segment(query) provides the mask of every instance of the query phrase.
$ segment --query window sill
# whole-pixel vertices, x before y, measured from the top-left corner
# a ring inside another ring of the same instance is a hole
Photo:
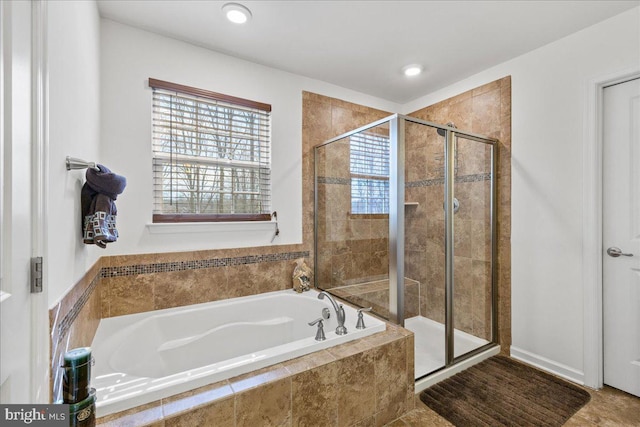
[[[276,225],[276,221],[236,221],[232,222],[211,222],[177,223],[149,223],[146,226],[150,234],[172,234],[195,233],[220,232],[258,231],[265,230],[275,230]]]

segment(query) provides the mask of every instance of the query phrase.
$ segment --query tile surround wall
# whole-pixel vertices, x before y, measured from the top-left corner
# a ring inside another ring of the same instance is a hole
[[[49,311],[51,340],[52,384],[52,401],[59,400],[61,387],[61,372],[58,368],[62,363],[62,355],[71,348],[90,346],[101,318],[219,300],[289,288],[295,259],[309,257],[308,251],[297,251],[298,245],[270,247],[271,252],[257,253],[256,248],[166,254],[102,257],[64,297]],[[274,252],[278,250],[290,252]]]
[[[101,316],[101,306],[100,293],[95,291],[99,286],[102,261],[98,260],[65,296],[49,310],[50,330],[50,358],[51,362],[50,389],[51,402],[61,399],[62,373],[59,368],[63,363],[63,356],[65,352],[72,348],[89,346],[95,335]]]
[[[388,265],[387,219],[377,218],[354,218],[350,216],[349,173],[349,147],[347,139],[330,144],[331,149],[319,150],[319,214],[326,220],[318,225],[319,283],[328,288],[351,285],[340,292],[349,300],[359,304],[376,305],[382,294],[375,287],[375,275],[385,276]],[[419,301],[418,308],[408,307],[411,315],[415,312],[444,323],[444,213],[441,207],[444,200],[444,147],[441,138],[435,130],[407,122],[406,133],[405,193],[407,201],[420,203],[405,209],[405,277],[419,283],[419,287],[406,286],[405,301]],[[490,211],[490,152],[483,144],[461,139],[458,144],[455,191],[462,207],[456,217],[454,274],[457,278],[454,305],[456,327],[481,337],[490,338]],[[510,194],[511,86],[509,76],[409,114],[422,119],[438,123],[454,122],[459,128],[499,139],[497,176],[498,182],[498,303],[500,342],[506,352],[510,344]],[[363,109],[314,94],[305,98],[305,117],[310,121],[304,134],[314,136],[318,143],[330,139],[332,133],[337,135],[387,116],[385,112],[371,114],[368,121],[349,128],[339,125],[335,130],[329,124],[334,116],[343,117],[346,112],[334,113],[335,108],[346,109],[359,118],[363,118]],[[348,295],[352,286],[364,283],[374,286],[367,292],[357,289],[357,296]],[[324,118],[324,127],[314,125],[320,116]]]
[[[438,123],[454,122],[457,127],[498,139],[497,190],[498,256],[498,318],[499,340],[503,352],[507,352],[511,343],[511,276],[510,272],[511,194],[511,78],[508,76],[409,114],[421,119]],[[476,143],[464,142],[458,144],[457,177],[467,176],[476,178],[457,179],[455,184],[456,198],[460,199],[461,209],[455,217],[456,227],[454,275],[462,280],[456,281],[457,293],[454,300],[455,322],[457,327],[480,336],[489,336],[490,303],[487,299],[490,274],[488,259],[490,255],[488,219],[489,181],[482,179],[488,171],[488,151]],[[425,315],[439,321],[444,319],[444,292],[443,211],[439,208],[443,200],[443,186],[437,186],[407,188],[407,196],[436,208],[431,211],[421,209],[422,204],[407,216],[408,236],[419,236],[417,240],[427,243],[422,247],[412,240],[406,254],[407,276],[422,283],[421,294],[423,298],[421,309]],[[433,130],[431,135],[423,135],[428,148],[423,161],[427,166],[427,179],[435,177],[428,172],[430,165],[437,174],[442,147]],[[416,181],[424,171],[408,171],[407,181]],[[429,216],[425,228],[419,216]],[[413,150],[412,156],[422,155]]]
[[[350,215],[350,186],[343,183],[350,179],[349,147],[348,140],[332,144],[333,149],[329,151],[321,150],[318,166],[320,175],[323,179],[319,186],[318,196],[320,217],[325,219],[318,227],[318,256],[320,260],[317,281],[325,289],[363,281],[369,278],[388,274],[388,242],[387,238],[388,222],[386,218],[367,217]],[[314,182],[314,146],[347,132],[390,115],[391,113],[308,92],[303,92],[303,186],[310,191],[304,191],[303,203],[311,208],[304,210],[305,220],[304,240],[313,244],[314,196],[313,190]],[[321,213],[331,211],[330,216]]]
[[[317,149],[316,167],[318,175],[318,202],[317,215],[319,219],[317,236],[318,242],[318,285],[325,289],[341,287],[347,285],[365,283],[378,276],[384,277],[388,276],[388,232],[389,224],[387,215],[373,215],[353,214],[351,204],[351,189],[350,138],[345,138]],[[379,134],[389,137],[388,123],[367,130],[366,134]],[[390,115],[380,111],[380,118]]]
[[[246,251],[216,251],[203,260],[203,252],[191,253],[191,257],[176,261],[176,257],[166,256],[170,261],[163,262],[156,259],[153,264],[117,265],[122,260],[112,259],[104,260],[109,265],[102,267],[101,294],[102,318],[187,305],[286,289],[291,288],[291,275],[296,259],[309,257],[309,251],[300,251],[256,254]],[[144,261],[146,255],[137,261]]]

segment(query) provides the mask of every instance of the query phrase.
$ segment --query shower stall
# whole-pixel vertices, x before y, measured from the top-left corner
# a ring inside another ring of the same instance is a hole
[[[496,231],[496,140],[455,128],[454,124],[442,125],[396,114],[372,123],[320,144],[314,148],[315,207],[315,285],[355,305],[372,309],[373,313],[412,330],[415,338],[415,374],[417,392],[464,365],[498,352],[497,322]]]

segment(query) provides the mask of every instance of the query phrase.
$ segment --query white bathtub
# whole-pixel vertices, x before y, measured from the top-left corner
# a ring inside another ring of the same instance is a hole
[[[337,323],[334,309],[327,299],[319,300],[314,290],[300,294],[287,290],[208,303],[102,319],[92,344],[92,352],[95,362],[92,372],[92,387],[97,388],[97,415],[102,416],[127,409],[310,353],[385,330],[384,322],[365,314],[366,330],[355,329],[357,319],[356,310],[345,305],[347,334],[342,336],[334,334]],[[320,317],[325,306],[331,310],[331,317],[324,322],[325,341],[315,341],[316,327],[307,324]]]

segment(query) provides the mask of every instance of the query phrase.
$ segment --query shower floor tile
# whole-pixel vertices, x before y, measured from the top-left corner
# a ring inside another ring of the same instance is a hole
[[[444,324],[435,321],[421,316],[417,316],[405,320],[405,328],[414,332],[415,352],[415,379],[419,378],[444,366],[445,364],[445,333]],[[455,329],[454,334],[454,354],[456,357],[489,343],[489,341],[479,338],[465,332]]]

